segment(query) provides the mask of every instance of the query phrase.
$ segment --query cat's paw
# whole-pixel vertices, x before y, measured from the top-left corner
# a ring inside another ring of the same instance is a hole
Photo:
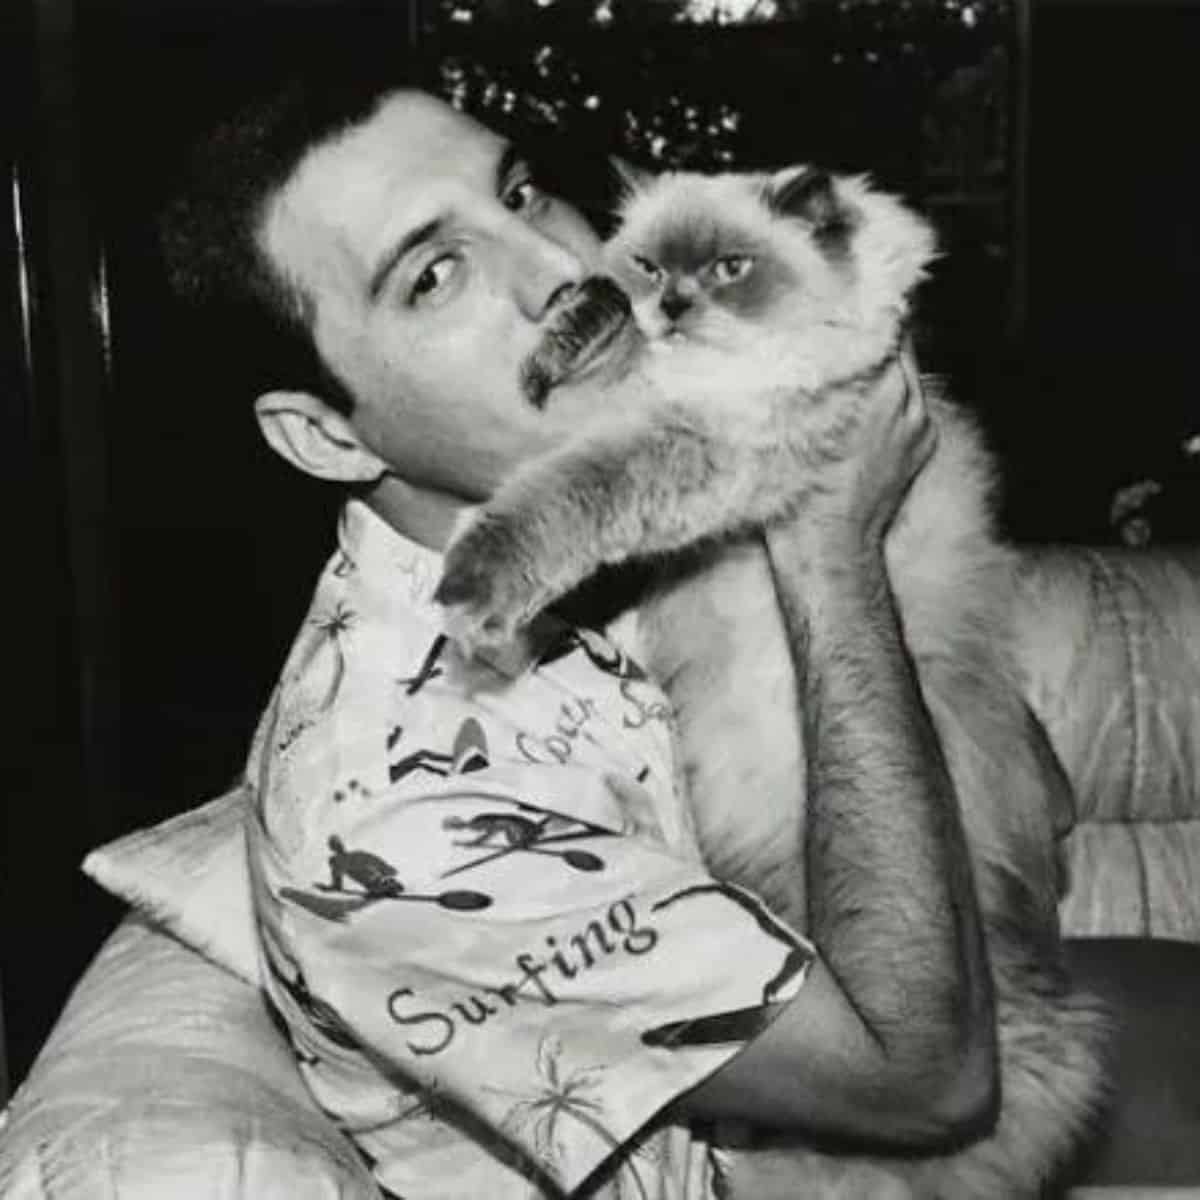
[[[482,651],[497,650],[512,644],[523,626],[536,615],[540,590],[525,567],[521,540],[509,523],[490,515],[472,520],[446,550],[441,578],[435,590],[434,599],[445,608],[445,631],[469,657]]]

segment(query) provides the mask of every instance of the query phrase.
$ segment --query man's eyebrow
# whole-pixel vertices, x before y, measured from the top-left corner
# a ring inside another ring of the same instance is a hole
[[[368,285],[368,297],[373,302],[377,300],[391,273],[400,260],[413,249],[436,236],[443,224],[443,218],[438,216],[407,232],[386,254],[372,273]]]
[[[377,300],[394,268],[411,250],[436,236],[444,224],[443,217],[436,217],[405,234],[387,253],[372,273],[368,283],[368,296],[371,303]],[[515,166],[528,160],[527,155],[511,142],[506,142],[498,159],[494,173],[496,194],[500,193]]]

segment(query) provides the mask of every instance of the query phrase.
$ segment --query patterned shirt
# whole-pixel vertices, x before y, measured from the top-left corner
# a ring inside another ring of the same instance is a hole
[[[655,1118],[666,1105],[724,1064],[764,1024],[767,1004],[794,996],[812,959],[811,947],[747,893],[712,880],[701,865],[676,778],[668,703],[635,661],[606,635],[544,617],[508,657],[466,662],[442,631],[441,610],[431,600],[441,556],[403,538],[362,503],[352,501],[343,512],[338,543],[255,739],[247,774],[257,796],[247,826],[264,976],[316,1100],[352,1138],[386,1193],[414,1200],[584,1195],[689,1200],[713,1196],[720,1162],[688,1127]]]

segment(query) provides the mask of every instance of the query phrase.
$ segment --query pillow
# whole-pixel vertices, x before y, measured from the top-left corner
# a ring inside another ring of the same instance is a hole
[[[298,1073],[292,1051],[276,1029],[257,991],[211,964],[137,913],[120,924],[79,982],[32,1069],[10,1103],[7,1125],[0,1134],[0,1195],[6,1200],[365,1200],[380,1200],[380,1194],[351,1144],[317,1108]]]
[[[243,822],[248,800],[248,791],[241,785],[214,800],[150,828],[133,832],[90,852],[81,867],[95,882],[141,911],[205,957],[257,987],[261,984],[255,924],[245,848]]]

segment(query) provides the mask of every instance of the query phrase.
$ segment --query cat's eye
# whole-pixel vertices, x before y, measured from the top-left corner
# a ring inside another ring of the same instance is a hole
[[[722,256],[714,261],[710,269],[713,279],[720,284],[727,284],[736,282],[744,278],[753,269],[754,259],[749,255],[735,254]]]
[[[632,255],[632,261],[639,271],[649,279],[656,282],[660,280],[663,276],[663,269],[651,260],[643,256],[637,255]]]

